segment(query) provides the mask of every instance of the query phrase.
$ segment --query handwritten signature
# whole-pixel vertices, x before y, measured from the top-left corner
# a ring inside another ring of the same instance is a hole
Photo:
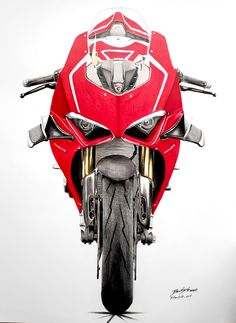
[[[192,297],[193,293],[194,293],[199,290],[197,289],[199,288],[191,288],[189,287],[187,288],[184,287],[180,289],[176,289],[172,290],[172,294],[170,295],[170,299],[175,299],[188,298]]]

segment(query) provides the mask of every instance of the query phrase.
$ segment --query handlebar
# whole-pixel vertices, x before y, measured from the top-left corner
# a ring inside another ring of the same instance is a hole
[[[58,77],[61,70],[62,69],[58,69],[52,74],[45,76],[38,77],[29,79],[23,81],[23,86],[25,87],[29,87],[37,85],[39,85],[51,82],[57,82]]]
[[[196,78],[191,77],[183,74],[179,69],[177,69],[178,77],[179,77],[179,81],[180,83],[182,82],[194,85],[205,88],[209,89],[210,87],[211,89],[211,85],[206,81],[200,80]]]
[[[21,94],[20,97],[22,98],[29,94],[31,94],[46,88],[55,89],[57,80],[59,75],[62,69],[58,69],[52,74],[35,78],[29,79],[23,81],[23,86],[25,87],[29,87],[39,85],[39,86],[27,92]],[[179,69],[176,69],[177,75],[178,73],[179,83],[187,83],[190,84],[207,89],[211,88],[211,86],[208,82],[184,75]],[[183,84],[184,85],[181,84],[180,87],[182,91],[191,91],[201,93],[210,94],[216,97],[216,93],[211,92],[201,89],[194,87],[189,87]]]

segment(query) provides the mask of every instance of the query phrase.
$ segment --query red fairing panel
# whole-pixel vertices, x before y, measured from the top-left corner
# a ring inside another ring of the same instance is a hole
[[[118,12],[94,27],[90,34],[84,33],[77,37],[72,47],[65,65],[60,74],[51,107],[51,113],[60,127],[74,136],[74,141],[65,140],[51,141],[51,147],[57,161],[67,179],[69,190],[81,212],[81,200],[71,178],[71,168],[72,160],[76,151],[87,146],[95,145],[112,139],[112,136],[88,141],[71,123],[65,116],[70,112],[77,113],[108,128],[115,137],[122,138],[127,141],[159,150],[165,161],[165,179],[154,200],[153,211],[155,211],[171,176],[178,156],[179,148],[179,141],[175,139],[160,140],[160,134],[169,129],[179,120],[183,113],[179,84],[177,74],[171,62],[165,38],[157,32],[151,32],[150,42],[138,38],[132,40],[129,45],[118,47],[107,43],[103,38],[92,41],[96,32],[104,32],[109,29],[114,21],[121,21],[133,33],[148,40],[147,32],[131,20]],[[95,49],[100,60],[104,60],[116,58],[125,58],[135,62],[144,57],[149,62],[151,71],[149,80],[142,85],[120,95],[115,94],[95,84],[86,78],[86,67],[91,58],[91,54]],[[166,114],[147,139],[141,140],[124,135],[125,130],[133,123],[142,118],[160,110],[165,110]]]

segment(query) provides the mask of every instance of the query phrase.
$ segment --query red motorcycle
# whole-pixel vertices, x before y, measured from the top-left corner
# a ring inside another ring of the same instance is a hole
[[[215,95],[205,89],[210,87],[209,83],[183,75],[180,71],[173,68],[165,38],[157,32],[150,32],[140,19],[134,18],[134,13],[129,10],[104,11],[90,30],[81,34],[75,39],[64,67],[48,76],[31,79],[24,82],[25,87],[39,85],[21,96],[21,97],[46,88],[55,89],[49,115],[43,118],[38,126],[30,130],[28,136],[30,148],[41,142],[50,140],[51,148],[57,162],[65,177],[65,191],[74,199],[80,213],[81,225],[81,239],[83,243],[97,242],[97,278],[101,264],[102,288],[102,301],[107,310],[114,314],[124,313],[133,301],[133,281],[136,277],[136,252],[138,242],[149,245],[156,241],[152,231],[152,217],[167,187],[177,160],[181,140],[192,142],[204,146],[204,137],[202,131],[185,120],[180,91],[191,91]]]

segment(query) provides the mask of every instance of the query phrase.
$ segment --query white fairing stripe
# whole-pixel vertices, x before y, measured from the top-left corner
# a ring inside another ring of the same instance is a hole
[[[84,120],[94,125],[98,126],[107,130],[109,130],[108,128],[101,124],[96,122],[81,115],[77,114],[73,112],[71,112],[67,114],[66,117],[68,117],[70,119],[75,119]]]
[[[113,47],[118,47],[120,48],[127,47],[135,43],[139,43],[147,47],[149,47],[148,43],[147,45],[147,42],[135,39],[124,37],[125,38],[123,42],[121,38],[120,38],[118,42],[116,38],[111,38],[115,36],[109,36],[105,37],[97,39],[98,38],[92,39],[94,40],[89,39],[89,45],[93,45],[95,43],[102,42]]]
[[[93,29],[89,31],[89,34],[96,32],[99,30],[100,30],[108,26],[109,26],[109,24],[113,21],[114,17],[114,14],[113,14],[111,19],[107,24],[100,27],[96,29]]]
[[[107,54],[106,56],[105,52],[120,53],[127,53],[127,56],[124,58],[128,60],[130,57],[134,52],[133,50],[102,50],[101,52],[104,56],[105,57],[109,60],[111,59]]]
[[[69,80],[72,92],[73,97],[76,107],[78,111],[79,113],[80,111],[76,95],[73,81],[73,76],[78,69],[85,63],[87,62],[88,58],[88,54],[86,54],[81,61],[80,60],[70,73],[69,76]]]
[[[146,36],[148,36],[148,33],[146,32],[144,32],[138,29],[131,27],[125,19],[123,14],[122,13],[122,17],[125,22],[131,30],[135,31],[142,34]]]
[[[159,92],[158,96],[153,109],[153,113],[155,111],[160,99],[162,94],[167,81],[168,75],[167,71],[165,70],[163,66],[150,55],[149,56],[150,62],[164,74],[164,78]]]
[[[150,55],[149,54],[149,58],[150,62],[164,74],[164,77],[159,93],[153,109],[153,113],[155,111],[160,99],[167,81],[168,75],[167,71],[165,70],[163,66]],[[70,73],[69,76],[69,80],[71,88],[74,101],[78,112],[80,112],[79,106],[76,95],[73,81],[73,77],[75,73],[81,66],[87,62],[88,58],[88,54],[86,54],[77,64]]]

